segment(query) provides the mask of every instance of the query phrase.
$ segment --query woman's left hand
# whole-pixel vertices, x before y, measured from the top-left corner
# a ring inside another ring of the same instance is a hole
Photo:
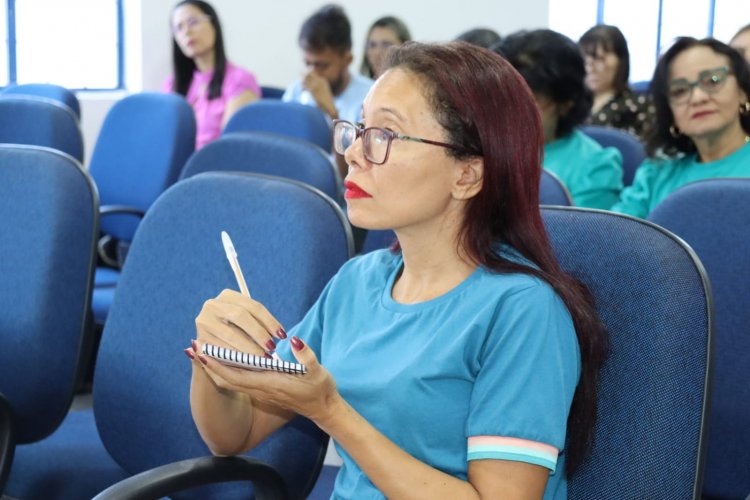
[[[267,371],[248,370],[227,366],[214,359],[201,355],[200,357],[206,369],[225,381],[227,388],[248,394],[256,402],[291,410],[316,422],[323,421],[341,397],[338,392],[335,381],[330,373],[318,361],[314,352],[297,337],[291,337],[292,351],[298,363],[306,365],[307,373],[303,375],[296,375]]]

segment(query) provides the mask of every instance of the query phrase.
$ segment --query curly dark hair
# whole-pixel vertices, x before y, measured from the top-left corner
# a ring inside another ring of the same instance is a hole
[[[570,110],[560,116],[555,133],[558,138],[568,135],[588,118],[593,102],[592,94],[585,84],[586,73],[583,57],[577,44],[567,37],[557,32],[547,29],[540,29],[531,31],[521,31],[511,34],[493,47],[496,52],[505,57],[524,78],[534,93],[548,97],[557,104],[572,103]]]

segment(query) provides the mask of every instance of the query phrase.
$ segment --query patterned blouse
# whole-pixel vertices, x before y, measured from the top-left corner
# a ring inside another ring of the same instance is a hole
[[[648,128],[656,112],[649,96],[644,94],[635,94],[627,88],[626,90],[617,94],[598,111],[589,116],[586,124],[611,127],[621,129],[631,133],[643,139]]]

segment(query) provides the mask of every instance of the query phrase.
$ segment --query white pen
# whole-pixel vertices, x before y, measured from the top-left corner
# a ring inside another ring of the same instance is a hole
[[[226,231],[221,232],[222,241],[227,258],[234,273],[241,292],[244,295],[248,298],[251,298],[251,296],[237,258],[237,254],[231,239]],[[273,359],[281,361],[281,359],[275,351],[270,353]]]

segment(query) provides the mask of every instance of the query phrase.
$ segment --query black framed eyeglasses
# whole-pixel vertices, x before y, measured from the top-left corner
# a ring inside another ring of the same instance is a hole
[[[431,145],[443,147],[466,153],[475,154],[466,149],[456,145],[404,135],[388,129],[377,127],[370,127],[366,128],[362,125],[343,120],[333,120],[333,136],[334,150],[339,154],[343,155],[346,151],[358,138],[362,138],[365,159],[371,163],[381,165],[387,162],[393,140],[397,139],[418,142]]]
[[[695,87],[699,87],[708,94],[714,94],[720,91],[724,86],[728,77],[733,73],[728,67],[720,67],[700,72],[697,80],[690,82],[685,79],[679,79],[669,82],[667,89],[667,93],[669,100],[672,104],[683,104],[689,100]]]

